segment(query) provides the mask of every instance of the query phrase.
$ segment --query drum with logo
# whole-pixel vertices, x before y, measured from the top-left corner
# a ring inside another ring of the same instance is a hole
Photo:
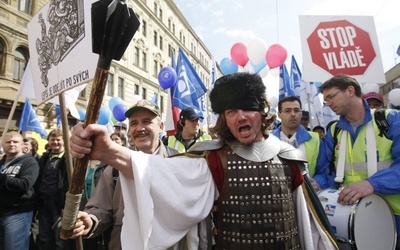
[[[395,249],[397,236],[394,216],[391,208],[384,198],[377,194],[371,194],[359,200],[353,205],[342,205],[337,202],[340,191],[332,189],[324,189],[317,194],[320,200],[338,241],[349,243],[353,249],[364,250],[391,249]]]

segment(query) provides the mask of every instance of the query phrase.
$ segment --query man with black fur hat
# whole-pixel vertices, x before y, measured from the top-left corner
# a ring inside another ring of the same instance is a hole
[[[156,156],[130,151],[111,142],[104,128],[96,124],[92,124],[83,129],[82,123],[75,126],[71,138],[71,152],[74,157],[82,157],[87,153],[91,159],[104,161],[121,171],[121,181],[125,206],[125,212],[121,240],[124,248],[153,249],[165,249],[177,242],[187,233],[197,233],[197,223],[207,216],[215,201],[218,206],[217,223],[216,249],[338,249],[324,212],[317,213],[321,208],[319,201],[305,200],[316,196],[309,182],[302,172],[304,156],[301,152],[268,133],[275,117],[269,113],[270,106],[265,95],[266,89],[260,76],[256,74],[236,73],[218,78],[210,95],[212,110],[220,115],[213,130],[219,139],[204,142],[194,145],[186,156],[178,156],[166,159]],[[311,228],[320,230],[316,233],[311,233]],[[196,246],[194,242],[189,242],[189,246]],[[210,249],[209,245],[202,249]]]

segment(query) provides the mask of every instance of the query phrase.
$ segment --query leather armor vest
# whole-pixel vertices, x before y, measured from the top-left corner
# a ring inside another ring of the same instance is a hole
[[[289,166],[284,164],[276,156],[271,160],[263,162],[257,162],[246,160],[229,149],[226,156],[227,162],[224,172],[225,172],[223,189],[218,200],[217,225],[218,230],[217,243],[217,249],[300,249],[292,189],[291,171]]]

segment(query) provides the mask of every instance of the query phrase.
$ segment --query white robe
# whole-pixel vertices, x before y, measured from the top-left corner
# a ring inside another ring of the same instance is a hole
[[[176,243],[188,233],[196,234],[197,223],[203,220],[210,212],[218,193],[205,158],[190,158],[186,157],[162,158],[156,155],[151,155],[132,151],[131,155],[133,168],[134,180],[120,175],[125,208],[121,236],[122,249],[166,249]],[[308,211],[306,201],[300,187],[294,192],[299,223],[298,223],[301,244],[304,249],[334,249],[326,235],[319,236],[322,231],[317,223],[313,223],[313,218]],[[197,249],[196,242],[188,242],[189,249]],[[188,237],[195,239],[198,237]]]
[[[156,155],[150,155],[139,152],[132,152],[132,160],[134,180],[121,175],[121,185],[125,207],[121,237],[122,249],[165,249],[173,245],[185,236],[191,228],[193,233],[197,232],[193,228],[210,213],[217,191],[210,171],[204,158],[189,158],[185,157],[163,158]],[[192,241],[189,245],[195,245]],[[188,237],[189,239],[198,237]]]

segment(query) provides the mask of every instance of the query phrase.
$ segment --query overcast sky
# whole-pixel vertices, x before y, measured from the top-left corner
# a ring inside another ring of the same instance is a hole
[[[280,43],[288,50],[287,66],[289,65],[291,55],[294,55],[301,68],[302,61],[298,15],[361,15],[374,17],[383,65],[385,72],[395,66],[395,61],[400,64],[400,57],[395,54],[400,43],[400,20],[399,16],[400,6],[399,0],[296,0],[196,0],[173,0],[192,27],[214,56],[219,64],[223,58],[230,57],[230,50],[233,44],[239,42],[248,43],[255,38],[260,38],[270,45],[274,43]]]

